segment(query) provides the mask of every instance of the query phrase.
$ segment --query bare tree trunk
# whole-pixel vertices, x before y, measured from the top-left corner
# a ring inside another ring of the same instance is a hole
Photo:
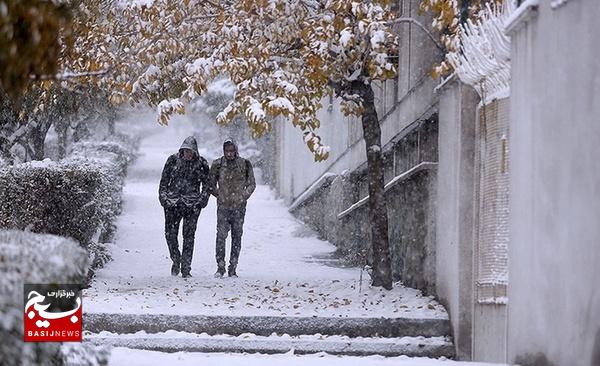
[[[63,160],[66,156],[67,145],[68,129],[68,122],[64,120],[64,116],[63,119],[59,121],[57,119],[55,127],[58,137],[58,158]]]
[[[47,134],[52,124],[52,120],[53,116],[51,112],[48,115],[40,116],[36,124],[31,130],[29,134],[29,143],[31,150],[32,155],[31,156],[32,160],[43,160],[45,156],[45,146],[44,146]]]
[[[0,136],[0,158],[4,159],[6,161],[10,164],[12,164],[14,160],[14,158],[11,153],[10,149],[12,146],[6,138],[2,136]]]
[[[41,134],[43,132],[36,128],[30,135],[31,139],[29,145],[31,149],[31,160],[44,160],[44,148],[45,134]]]
[[[108,119],[108,132],[110,136],[113,136],[115,133],[116,132],[115,127],[115,122],[116,118],[115,117],[111,115]]]
[[[384,167],[381,143],[381,130],[375,106],[372,85],[363,85],[361,92],[363,101],[364,112],[362,116],[362,125],[364,138],[366,145],[368,172],[369,204],[369,212],[373,253],[373,286],[380,286],[390,290],[392,286],[392,279],[388,227],[387,207],[384,195]]]
[[[116,132],[116,128],[115,124],[116,124],[117,115],[116,111],[114,107],[109,104],[111,103],[106,102],[107,107],[105,113],[107,114],[108,124],[108,132],[110,136],[114,136]]]
[[[0,88],[0,156],[5,160],[11,164],[14,163],[14,157],[11,150],[15,143],[15,139],[13,137],[14,132],[18,129],[19,118],[15,108],[13,100]]]

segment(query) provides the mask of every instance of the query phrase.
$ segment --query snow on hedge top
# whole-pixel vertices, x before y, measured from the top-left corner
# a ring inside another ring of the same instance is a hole
[[[52,168],[56,167],[56,162],[55,162],[48,158],[45,159],[41,161],[32,161],[24,163],[21,165],[22,167],[43,168]]]
[[[6,280],[15,274],[23,281],[30,283],[63,283],[78,282],[84,278],[87,272],[87,252],[78,244],[74,240],[53,235],[32,233],[15,230],[0,230],[0,270],[2,274],[0,282],[0,292],[6,285]]]
[[[83,172],[95,174],[100,173],[102,168],[102,165],[89,159],[85,159],[71,158],[60,161],[54,161],[48,158],[41,161],[31,161],[10,166],[0,167],[3,175],[10,171],[13,174],[22,175],[28,172],[35,174],[39,174],[39,172],[44,170],[52,172],[71,170],[77,170]]]

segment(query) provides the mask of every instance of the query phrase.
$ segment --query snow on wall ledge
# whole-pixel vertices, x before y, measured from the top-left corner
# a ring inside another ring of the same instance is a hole
[[[447,58],[461,81],[474,87],[485,105],[495,99],[508,97],[510,89],[510,40],[505,31],[506,21],[514,11],[514,5],[512,1],[506,1],[501,5],[491,6],[487,4],[481,15],[480,21],[474,22],[470,20],[460,26],[458,51],[448,53]]]

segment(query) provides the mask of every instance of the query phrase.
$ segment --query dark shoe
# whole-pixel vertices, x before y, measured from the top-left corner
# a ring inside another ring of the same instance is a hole
[[[215,274],[214,275],[215,278],[222,278],[225,273],[225,269],[223,268],[218,268]]]
[[[176,276],[179,275],[180,271],[180,267],[179,264],[173,263],[171,269],[171,274],[172,276]]]
[[[228,275],[229,277],[233,277],[237,278],[238,277],[236,273],[236,268],[231,266],[229,266],[228,271]]]
[[[182,276],[184,278],[190,278],[192,277],[191,273],[183,273]]]

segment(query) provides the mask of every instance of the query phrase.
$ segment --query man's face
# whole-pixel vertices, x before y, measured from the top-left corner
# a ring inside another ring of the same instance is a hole
[[[183,149],[183,158],[188,161],[193,159],[193,151],[189,149]]]
[[[236,149],[233,145],[229,144],[224,147],[224,154],[226,158],[226,159],[231,160],[235,158],[236,150]]]

